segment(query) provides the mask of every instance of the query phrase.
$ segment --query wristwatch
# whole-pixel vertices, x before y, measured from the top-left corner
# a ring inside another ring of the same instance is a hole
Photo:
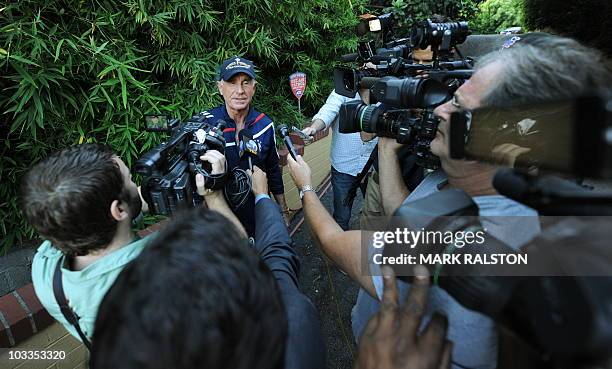
[[[303,185],[299,193],[300,195],[300,199],[303,199],[304,195],[305,192],[310,191],[317,193],[316,192],[315,190],[312,186],[308,185]]]

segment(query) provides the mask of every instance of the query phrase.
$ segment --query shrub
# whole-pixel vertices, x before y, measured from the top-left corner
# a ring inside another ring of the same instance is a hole
[[[525,21],[529,28],[538,30],[547,31],[574,38],[586,44],[599,49],[605,53],[612,58],[612,2],[608,0],[595,0],[569,1],[562,4],[555,0],[525,0]]]
[[[404,37],[409,35],[412,27],[416,22],[424,20],[435,14],[441,15],[453,21],[460,21],[469,20],[473,18],[478,10],[478,5],[479,0],[393,0],[390,7],[385,8],[384,13],[393,13],[397,22],[399,33]]]
[[[487,0],[479,5],[480,11],[473,21],[473,28],[475,32],[485,34],[498,33],[506,28],[515,27],[521,27],[525,28],[524,23],[523,4],[523,0]]]
[[[16,242],[34,235],[21,216],[16,195],[21,176],[35,162],[64,146],[89,141],[109,143],[130,166],[141,153],[160,143],[160,136],[142,131],[142,116],[146,113],[169,113],[184,119],[196,112],[218,105],[221,101],[214,82],[219,61],[234,55],[249,56],[260,69],[258,90],[254,102],[255,107],[271,116],[276,122],[299,123],[302,119],[290,91],[288,77],[291,72],[299,70],[308,73],[308,86],[301,105],[309,117],[332,89],[331,68],[338,55],[351,51],[355,47],[354,26],[363,9],[364,0],[330,2],[326,0],[235,0],[225,1],[203,0],[98,0],[78,1],[44,0],[23,0],[9,3],[0,9],[0,135],[2,139],[0,167],[0,224],[4,252]]]

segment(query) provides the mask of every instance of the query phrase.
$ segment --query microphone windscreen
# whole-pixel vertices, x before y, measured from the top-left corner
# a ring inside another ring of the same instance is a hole
[[[227,122],[226,122],[222,119],[218,119],[216,123],[217,128],[222,131],[227,127]]]
[[[282,125],[277,126],[277,131],[280,135],[284,137],[288,135],[288,130],[286,125],[284,124],[280,124]]]

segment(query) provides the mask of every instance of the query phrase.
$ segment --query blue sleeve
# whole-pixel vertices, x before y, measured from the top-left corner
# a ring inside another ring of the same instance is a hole
[[[269,190],[275,195],[279,195],[284,193],[284,187],[283,183],[282,176],[279,164],[279,158],[276,146],[275,138],[274,133],[274,129],[269,136],[269,148],[267,157],[265,160],[266,171],[268,182]]]
[[[257,220],[255,230],[255,248],[262,260],[272,272],[279,283],[286,283],[296,289],[298,285],[299,261],[298,257],[293,248],[293,243],[278,207],[271,199],[263,199],[255,205],[255,215]]]
[[[255,204],[257,204],[260,200],[265,199],[270,199],[270,197],[266,194],[260,194],[255,197]]]

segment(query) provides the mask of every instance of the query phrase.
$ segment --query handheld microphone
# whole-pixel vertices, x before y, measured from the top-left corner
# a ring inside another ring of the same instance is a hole
[[[246,156],[248,161],[250,171],[254,170],[253,169],[252,158],[258,156],[260,149],[259,144],[253,139],[251,129],[245,128],[238,132],[240,148],[239,152],[241,158]]]
[[[216,127],[218,131],[222,132],[227,126],[227,122],[222,119],[218,119],[216,122]]]
[[[282,137],[289,152],[293,159],[297,161],[297,154],[290,138],[287,126],[283,124],[282,124],[277,127],[277,131],[281,136]]]

